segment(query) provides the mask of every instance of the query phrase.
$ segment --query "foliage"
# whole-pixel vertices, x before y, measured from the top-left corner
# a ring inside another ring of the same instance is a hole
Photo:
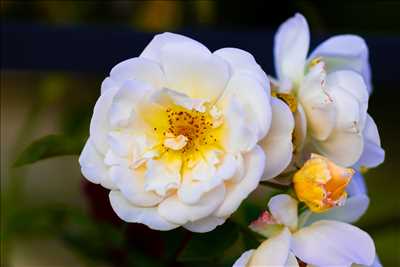
[[[33,163],[40,160],[48,158],[57,156],[70,155],[78,155],[82,149],[83,145],[82,140],[77,140],[77,139],[62,135],[48,135],[37,140],[27,147],[18,157],[14,164],[15,167],[19,167],[24,165]]]

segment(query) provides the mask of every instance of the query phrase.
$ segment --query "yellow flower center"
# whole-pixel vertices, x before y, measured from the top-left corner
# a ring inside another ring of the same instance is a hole
[[[308,207],[314,212],[323,212],[335,206],[338,206],[343,204],[347,196],[345,189],[354,174],[354,170],[349,168],[343,168],[337,165],[325,158],[316,154],[312,154],[311,158],[304,165],[294,176],[293,182],[296,194],[300,201],[305,202]]]
[[[165,110],[168,122],[168,127],[161,129],[154,128],[154,131],[162,135],[164,139],[163,146],[167,149],[180,150],[184,154],[199,150],[199,148],[205,145],[213,145],[217,143],[217,139],[215,134],[214,121],[212,116],[207,112],[200,112],[196,110],[188,110],[182,107],[175,106],[166,108]]]
[[[164,107],[156,105],[146,107],[142,110],[141,115],[145,121],[150,126],[156,140],[157,146],[152,148],[157,150],[160,157],[168,153],[170,156],[179,157],[186,163],[192,160],[197,161],[198,158],[209,149],[214,149],[221,150],[220,146],[221,126],[223,123],[223,119],[217,108],[214,107],[210,108],[206,107],[205,111],[201,112],[193,109],[191,110],[178,105],[171,105]]]

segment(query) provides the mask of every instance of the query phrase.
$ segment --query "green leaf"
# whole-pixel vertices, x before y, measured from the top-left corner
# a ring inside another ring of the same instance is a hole
[[[14,167],[18,167],[24,165],[33,163],[40,160],[52,157],[66,155],[78,155],[81,151],[83,147],[83,140],[75,139],[67,136],[61,135],[49,135],[39,139],[35,141],[30,145],[22,152],[14,163]]]
[[[178,257],[178,261],[215,261],[216,259],[220,259],[222,254],[231,246],[235,243],[239,236],[239,227],[235,224],[231,222],[228,222],[221,226],[220,226],[213,231],[208,233],[194,234],[193,233],[192,237]]]

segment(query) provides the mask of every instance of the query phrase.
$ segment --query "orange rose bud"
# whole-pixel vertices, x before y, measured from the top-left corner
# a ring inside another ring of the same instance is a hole
[[[295,191],[299,200],[303,202],[314,212],[323,212],[333,207],[343,205],[345,200],[346,200],[347,194],[345,190],[355,172],[353,169],[340,167],[328,159],[322,156],[316,154],[312,154],[311,157],[294,176],[293,182]]]

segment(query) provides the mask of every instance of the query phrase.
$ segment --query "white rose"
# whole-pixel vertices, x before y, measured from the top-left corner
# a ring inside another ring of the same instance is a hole
[[[384,151],[381,147],[377,128],[373,120],[367,113],[370,88],[370,71],[368,59],[368,49],[363,39],[353,35],[342,35],[333,37],[324,42],[315,49],[307,59],[310,35],[308,25],[304,17],[298,13],[281,25],[275,37],[274,51],[275,65],[278,80],[274,82],[272,89],[274,95],[283,100],[291,107],[295,117],[294,148],[297,165],[301,165],[311,152],[321,154],[342,166],[369,167],[375,167],[384,161]],[[287,150],[287,141],[283,148]]]
[[[285,194],[280,194],[271,198],[268,204],[269,212],[264,212],[261,217],[250,225],[253,230],[268,238],[258,246],[258,248],[244,252],[238,260],[234,263],[233,267],[270,266],[302,266],[298,261],[299,258],[306,266],[351,266],[357,264],[364,266],[379,266],[379,262],[376,256],[374,242],[367,233],[353,225],[334,220],[321,220],[306,226],[302,225],[303,218],[298,216],[298,202],[290,196]]]
[[[182,226],[194,232],[208,232],[223,223],[239,206],[242,201],[257,187],[265,166],[265,155],[257,143],[268,133],[271,123],[270,91],[268,78],[250,54],[239,49],[225,48],[212,53],[201,43],[178,34],[164,33],[154,37],[139,57],[124,61],[115,66],[102,84],[101,95],[95,106],[90,128],[90,136],[80,157],[80,163],[83,175],[89,180],[110,189],[110,201],[115,212],[124,221],[145,224],[152,229],[169,230]]]

